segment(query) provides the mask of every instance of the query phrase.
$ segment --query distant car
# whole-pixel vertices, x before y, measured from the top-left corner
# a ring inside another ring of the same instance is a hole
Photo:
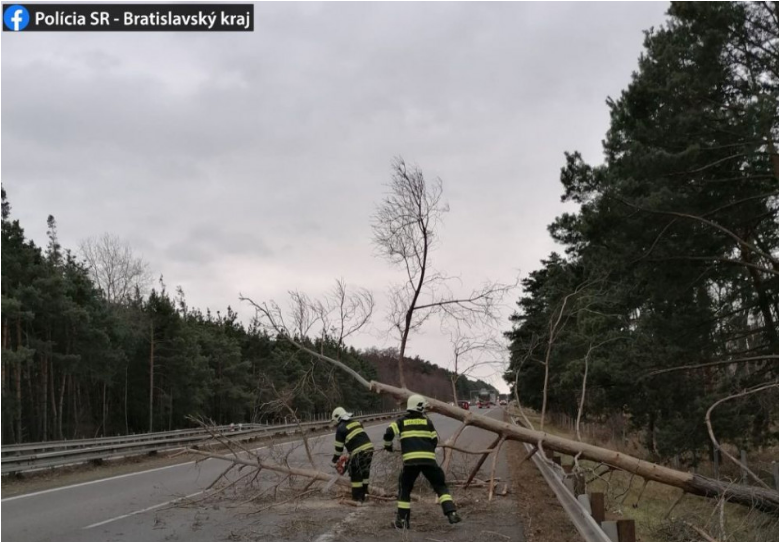
[[[479,409],[488,408],[489,406],[489,401],[479,401],[478,403],[478,407]]]
[[[501,400],[500,403],[501,406],[505,406],[507,405],[507,401],[505,400]]]
[[[459,401],[459,407],[463,409],[468,410],[470,409],[470,404],[468,401],[462,400],[463,401]]]

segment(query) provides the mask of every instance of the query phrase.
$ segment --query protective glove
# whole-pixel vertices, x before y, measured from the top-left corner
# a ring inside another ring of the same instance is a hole
[[[339,459],[339,457],[338,455],[334,455],[332,458],[331,463],[335,467]]]
[[[393,446],[389,445],[385,445],[384,448],[385,451],[389,452],[393,452]]]

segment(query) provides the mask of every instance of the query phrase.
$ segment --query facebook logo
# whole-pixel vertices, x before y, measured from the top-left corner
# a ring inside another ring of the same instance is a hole
[[[5,9],[3,18],[6,28],[13,31],[20,31],[27,27],[30,21],[30,17],[27,9],[20,5],[11,5]]]

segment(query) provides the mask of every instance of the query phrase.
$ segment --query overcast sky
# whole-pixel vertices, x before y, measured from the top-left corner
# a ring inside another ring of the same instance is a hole
[[[580,150],[589,162],[601,161],[601,143],[610,122],[605,98],[616,97],[628,83],[642,49],[643,30],[663,23],[667,3],[629,3],[406,3],[256,4],[254,33],[2,33],[2,180],[16,217],[35,241],[44,246],[47,214],[56,216],[62,245],[75,250],[80,240],[108,231],[128,240],[172,289],[181,284],[191,306],[218,309],[231,305],[247,318],[252,313],[237,301],[239,291],[256,299],[283,299],[290,288],[317,295],[330,288],[336,278],[371,289],[380,303],[374,333],[355,338],[358,346],[394,346],[394,339],[383,335],[386,291],[402,275],[374,253],[369,219],[383,196],[394,155],[419,165],[427,178],[441,177],[450,211],[442,223],[434,264],[439,270],[459,277],[465,289],[487,279],[510,281],[533,270],[555,247],[545,227],[567,207],[560,203],[559,171],[565,150]],[[408,352],[445,366],[449,358],[449,344],[435,321],[409,343]],[[520,293],[509,296],[507,315]],[[498,376],[492,382],[507,391]]]

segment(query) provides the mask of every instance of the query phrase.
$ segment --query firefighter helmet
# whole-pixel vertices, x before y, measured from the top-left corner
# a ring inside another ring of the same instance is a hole
[[[333,425],[337,425],[341,420],[350,418],[353,415],[349,413],[342,407],[338,407],[333,410],[331,418]]]
[[[409,397],[407,401],[407,411],[423,412],[427,406],[426,398],[421,395],[415,394]]]

